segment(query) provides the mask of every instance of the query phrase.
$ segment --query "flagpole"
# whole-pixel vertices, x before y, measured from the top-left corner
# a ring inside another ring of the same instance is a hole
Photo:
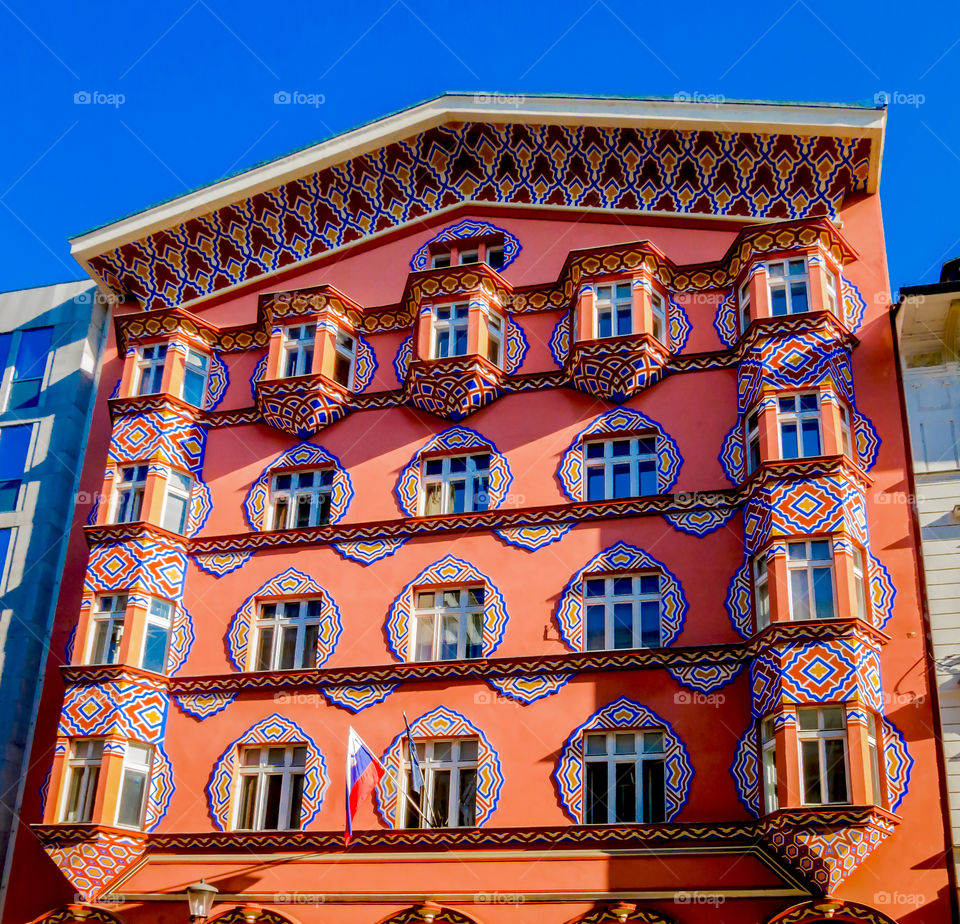
[[[433,827],[432,821],[434,813],[429,789],[426,785],[426,781],[421,772],[421,779],[425,792],[429,820],[418,807],[418,813],[428,827]],[[412,744],[415,749],[416,745],[412,741],[412,735],[407,717],[404,710],[402,713],[405,725],[408,753]],[[413,763],[413,755],[407,753],[411,763]],[[417,757],[417,762],[419,766],[419,757]]]
[[[369,752],[372,759],[384,772],[392,778],[398,793],[402,792],[412,808],[416,811],[427,827],[432,827],[431,823],[407,792],[395,770],[389,767],[385,766],[373,752]],[[348,769],[349,767],[349,757],[348,759]]]

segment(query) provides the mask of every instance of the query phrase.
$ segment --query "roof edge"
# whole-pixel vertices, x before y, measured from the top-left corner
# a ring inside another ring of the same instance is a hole
[[[600,97],[534,96],[474,93],[470,94],[445,94],[335,136],[70,239],[72,255],[89,271],[88,260],[92,257],[242,199],[448,121],[502,121],[555,124],[560,123],[738,131],[749,131],[776,126],[782,133],[829,134],[839,137],[869,137],[872,141],[867,192],[876,192],[887,110],[833,105],[744,102],[700,102]]]

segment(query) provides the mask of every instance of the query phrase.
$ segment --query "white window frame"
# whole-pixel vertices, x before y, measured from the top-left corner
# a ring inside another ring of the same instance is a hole
[[[646,571],[611,575],[584,575],[581,587],[583,606],[583,623],[581,651],[601,651],[624,650],[661,647],[663,634],[662,615],[663,574],[657,572]],[[614,608],[618,605],[630,604],[632,611],[631,645],[615,647]],[[602,606],[604,610],[604,645],[599,648],[588,648],[588,610],[589,606]],[[658,615],[658,639],[656,645],[644,645],[642,637],[642,620],[643,604],[656,602]],[[587,596],[587,584],[596,581],[603,581],[604,594],[596,596]],[[631,580],[632,588],[630,594],[614,594],[615,581]],[[642,579],[652,577],[659,579],[656,592],[643,592]]]
[[[62,824],[91,824],[96,802],[97,791],[103,758],[103,738],[76,738],[70,742],[60,808],[58,815]],[[72,818],[68,817],[70,799],[74,778],[79,775],[79,788],[78,809],[83,808]],[[77,752],[80,746],[84,747],[84,756],[78,756]]]
[[[854,544],[851,549],[852,553],[852,570],[857,607],[856,615],[863,620],[869,622],[871,617],[871,601],[867,586],[867,578],[864,552]]]
[[[445,252],[432,255],[431,260],[431,268],[448,268],[454,265],[452,257],[452,252]]]
[[[424,457],[421,461],[421,483],[420,516],[455,515],[453,486],[460,482],[464,482],[464,513],[489,510],[489,452],[464,455]],[[431,487],[440,485],[440,512],[427,513],[428,497]],[[487,506],[474,505],[478,494],[487,494]],[[465,460],[465,471],[452,471],[454,461]],[[428,473],[431,464],[440,463],[441,473]],[[487,467],[479,467],[477,460],[487,457]]]
[[[282,745],[264,744],[242,745],[238,748],[236,786],[231,829],[239,831],[288,830],[302,830],[302,821],[295,827],[288,825],[292,819],[294,780],[297,776],[301,777],[300,790],[300,805],[298,814],[302,815],[306,765],[308,758],[308,750],[305,743],[287,743]],[[281,776],[281,795],[279,804],[277,828],[266,828],[267,779],[272,776]],[[240,827],[240,815],[243,801],[244,781],[250,777],[256,777],[252,827]],[[269,753],[277,750],[283,750],[283,767],[269,764]],[[244,756],[254,750],[259,752],[257,766],[244,764]],[[301,753],[303,758],[302,764],[297,761]],[[286,825],[278,824],[285,821]]]
[[[652,324],[651,334],[655,339],[665,347],[669,347],[670,342],[668,322],[667,303],[663,296],[654,289],[651,293],[651,302]],[[660,332],[658,335],[658,327]]]
[[[475,584],[446,587],[414,589],[414,606],[408,653],[408,659],[413,662],[422,662],[448,660],[464,660],[484,657],[482,651],[485,606],[487,587]],[[455,619],[457,634],[457,650],[448,658],[442,658],[444,624]],[[470,657],[467,650],[470,622],[479,630],[478,653]],[[421,625],[431,619],[429,656],[419,657],[421,635],[426,635],[427,629],[421,630]],[[433,601],[428,604],[422,602],[422,597],[428,594],[433,595]],[[456,594],[458,599],[456,604],[446,602],[449,595]],[[479,602],[474,602],[479,591]]]
[[[881,772],[880,744],[882,735],[876,715],[870,711],[868,715],[867,730],[867,741],[868,759],[872,793],[872,800],[875,805],[883,806],[885,797],[884,788],[885,771]]]
[[[798,707],[798,729],[797,734],[798,744],[800,796],[802,805],[839,805],[850,804],[850,759],[847,721],[844,706]],[[833,794],[828,792],[828,780],[826,750],[826,741],[842,740],[846,798],[842,800],[825,798]],[[816,742],[821,801],[807,801],[806,776],[804,770],[804,742]],[[839,729],[824,729],[824,715],[829,709],[838,711],[843,721],[843,727]],[[801,713],[816,713],[818,729],[802,729]]]
[[[147,650],[148,636],[151,628],[157,628],[165,632],[165,642],[162,668],[155,673],[165,674],[167,671],[175,610],[175,604],[168,600],[158,597],[150,597],[148,602],[139,656],[136,664],[144,670],[155,670],[145,666]]]
[[[665,781],[667,772],[663,729],[634,729],[618,728],[607,730],[587,730],[582,734],[581,749],[583,757],[583,791],[582,820],[584,824],[597,824],[636,823],[649,824],[660,823],[663,819],[643,819],[644,795],[644,779],[643,764],[649,761],[662,763]],[[634,817],[618,822],[616,816],[616,765],[633,763],[635,770],[635,794]],[[607,816],[605,820],[589,821],[590,792],[588,766],[591,762],[605,764],[607,768],[606,802]],[[617,753],[617,738],[634,737],[632,753]],[[598,741],[604,737],[604,754],[589,753],[592,739]],[[651,736],[651,750],[646,750],[647,735]],[[659,737],[659,749],[653,749]]]
[[[313,374],[313,365],[316,346],[316,335],[317,327],[316,323],[303,323],[284,327],[282,341],[280,378],[288,378]],[[291,365],[292,357],[292,371],[287,372]]]
[[[757,407],[745,417],[745,467],[747,474],[751,474],[759,468],[763,461],[760,443],[759,427],[761,412]],[[751,450],[755,443],[757,451],[756,465],[753,462],[753,455]]]
[[[753,556],[751,566],[751,576],[754,602],[755,620],[757,632],[770,625],[769,581],[769,563],[766,550]],[[763,607],[760,602],[764,601]]]
[[[324,615],[324,605],[321,599],[312,597],[293,600],[289,599],[265,599],[257,601],[257,617],[255,629],[255,643],[251,648],[252,664],[250,670],[257,671],[304,670],[315,669],[317,658],[317,642]],[[290,667],[282,668],[283,642],[286,634],[291,631],[295,634],[294,663]],[[268,629],[271,633],[269,666],[261,667],[260,657],[264,634]],[[308,663],[305,655],[312,650],[313,665]],[[265,613],[265,608],[269,608],[273,611]]]
[[[420,809],[427,818],[431,829],[470,827],[476,827],[476,793],[478,780],[479,754],[479,738],[456,738],[415,739],[423,781],[419,802]],[[404,772],[402,776],[402,789],[397,804],[401,817],[400,828],[424,828],[425,823],[408,801],[407,796],[418,804],[417,794],[411,790],[409,759],[404,764]],[[474,826],[460,825],[460,793],[463,771],[474,770],[473,799]],[[446,810],[447,824],[434,824],[437,820],[436,789],[437,773],[449,770],[449,786]],[[463,742],[471,742],[474,747],[474,757],[461,757],[461,751]],[[450,745],[450,756],[446,758],[436,758],[437,749],[445,745]]]
[[[786,459],[812,458],[822,456],[824,452],[824,445],[822,411],[822,396],[816,391],[804,391],[777,396],[777,407],[779,458]],[[803,443],[803,424],[812,420],[816,422],[817,438],[819,452],[807,455]],[[787,456],[784,447],[784,425],[794,428],[796,435],[798,454]],[[801,408],[802,399],[812,396],[817,400],[817,409]],[[793,409],[783,410],[781,404],[786,401],[792,401]]]
[[[505,259],[505,249],[503,245],[495,245],[491,246],[486,246],[484,250],[484,262],[489,266],[496,271],[502,270]],[[491,257],[495,254],[499,254],[499,260],[497,261],[499,265],[495,265]]]
[[[659,495],[659,479],[658,456],[656,445],[656,436],[631,435],[618,438],[614,436],[599,440],[589,439],[582,444],[583,464],[583,500],[589,500],[589,474],[591,469],[603,467],[604,475],[604,497],[594,499],[595,501],[619,499],[614,497],[614,467],[626,463],[630,465],[630,493],[625,497],[655,496],[640,494],[640,463],[652,460],[654,464],[654,477],[657,482],[657,489],[655,493]],[[628,455],[613,456],[613,445],[628,441],[630,445]],[[604,445],[603,457],[588,458],[589,446]],[[651,451],[639,450],[641,441],[653,440],[655,448]]]
[[[766,270],[768,290],[768,305],[771,317],[788,317],[794,314],[805,313],[811,310],[810,295],[809,268],[807,258],[803,257],[789,257],[779,260],[767,262],[765,266]],[[803,282],[806,294],[805,298],[807,307],[799,310],[794,310],[793,305],[794,296],[791,290],[791,285]],[[773,313],[774,289],[784,288],[786,313],[779,315]],[[799,263],[803,263],[803,274],[790,275],[791,264]],[[775,267],[781,267],[783,272],[781,276],[775,276],[771,270]]]
[[[431,315],[432,326],[431,333],[431,358],[453,358],[466,355],[469,351],[469,320],[470,310],[468,301],[434,306]],[[464,335],[464,348],[462,352],[454,352],[457,336],[461,330]],[[447,354],[443,356],[440,347],[442,338],[446,340],[447,346]],[[448,317],[443,318],[439,316],[440,312],[448,313]]]
[[[458,265],[473,265],[480,262],[480,251],[478,246],[467,250],[458,251]]]
[[[353,390],[355,374],[357,341],[355,334],[338,327],[334,338],[335,350],[334,381],[347,390]],[[336,362],[337,358],[347,360],[347,369],[346,382],[341,382],[336,376]]]
[[[137,351],[136,380],[134,391],[134,396],[143,396],[157,394],[162,392],[164,370],[169,350],[167,343],[155,343],[140,346]],[[143,390],[149,377],[151,384],[150,390]],[[159,379],[153,387],[153,381],[159,369]]]
[[[768,717],[761,720],[760,724],[761,758],[761,794],[765,813],[769,813],[779,810],[779,798],[777,788],[777,780],[775,722],[773,717]]]
[[[810,621],[821,619],[837,618],[836,558],[831,539],[822,537],[802,540],[788,540],[787,545],[787,572],[789,595],[789,610],[791,620]],[[814,569],[823,569],[829,567],[831,588],[832,612],[830,616],[818,617],[815,613],[815,596]],[[805,573],[810,613],[805,616],[796,616],[794,596],[794,574]],[[826,543],[830,553],[829,558],[817,558],[811,557],[813,543]],[[792,549],[804,545],[804,558],[792,557]]]
[[[852,415],[850,409],[846,403],[842,400],[838,402],[839,408],[840,431],[841,439],[841,452],[856,463],[858,461],[858,457],[855,444],[853,438],[853,432],[851,423],[852,419]]]
[[[629,336],[635,333],[633,315],[633,299],[632,282],[620,280],[609,283],[599,284],[595,287],[593,329],[594,339],[610,339],[622,336]],[[610,333],[606,335],[600,334],[601,324],[601,315],[609,312],[610,317]],[[618,321],[622,308],[626,308],[629,330],[620,333]],[[622,294],[618,289],[626,289],[626,294]]]
[[[114,487],[111,514],[109,518],[111,524],[116,524],[136,522],[143,519],[143,509],[149,466],[144,463],[120,466],[117,471],[117,476]],[[132,473],[132,477],[128,480],[124,475],[128,472]],[[135,516],[127,515],[135,510]]]
[[[124,593],[98,594],[95,599],[89,625],[87,649],[84,659],[85,664],[120,664],[120,652],[125,625],[128,596]],[[115,634],[115,657],[111,659],[102,658],[96,648],[103,647],[108,650],[111,646],[110,640]],[[104,645],[98,646],[98,637],[101,627],[104,627],[103,637]]]
[[[189,346],[184,359],[184,372],[179,395],[180,399],[187,403],[202,409],[206,407],[211,366],[211,355]],[[202,370],[202,383],[200,389],[200,403],[195,405],[187,398],[187,383],[188,375],[199,375]],[[191,361],[200,360],[197,365],[191,366]]]
[[[120,827],[136,830],[142,829],[149,797],[154,750],[152,746],[138,742],[131,742],[127,741],[123,761],[119,792],[117,798],[115,824]],[[139,816],[137,823],[121,822],[121,813],[124,806],[124,792],[128,774],[132,776],[142,776],[143,786],[140,799]],[[142,759],[144,752],[147,759]]]
[[[750,277],[740,286],[738,293],[738,306],[739,312],[738,316],[740,333],[743,334],[748,328],[751,320],[750,315]]]
[[[831,268],[825,262],[823,271],[825,278],[825,306],[830,313],[839,318],[840,316],[840,306],[839,289],[837,276]]]
[[[314,469],[294,470],[289,471],[277,470],[271,473],[270,512],[271,529],[289,529],[328,525],[331,518],[330,508],[332,500],[334,470],[331,466]],[[309,507],[308,523],[304,526],[297,526],[297,513],[304,501],[308,501]],[[289,488],[281,488],[277,486],[278,479],[290,476],[291,482]],[[312,475],[313,484],[305,487],[299,486],[303,475]],[[326,510],[326,521],[322,515]]]
[[[505,317],[492,309],[488,311],[486,320],[488,341],[487,348],[487,358],[490,363],[499,368],[503,369],[505,361],[505,346],[506,324]],[[492,346],[496,344],[496,357],[491,356]]]
[[[169,469],[164,484],[164,495],[160,522],[162,527],[172,532],[183,534],[189,522],[191,510],[190,510],[192,494],[195,486],[195,481],[189,473],[174,469]],[[175,500],[183,502],[183,521],[181,525],[167,525],[167,517],[171,510],[171,503]]]

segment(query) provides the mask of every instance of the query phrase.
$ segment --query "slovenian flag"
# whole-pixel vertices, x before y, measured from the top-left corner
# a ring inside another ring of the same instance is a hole
[[[349,730],[346,764],[346,815],[345,848],[352,838],[353,818],[360,804],[369,797],[385,774],[385,769],[373,753],[351,726]]]

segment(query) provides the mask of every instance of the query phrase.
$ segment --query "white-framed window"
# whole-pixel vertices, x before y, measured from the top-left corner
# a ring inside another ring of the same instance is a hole
[[[501,315],[491,310],[487,317],[487,332],[488,336],[487,347],[487,358],[491,363],[499,368],[503,368],[504,350],[503,346],[504,340],[504,320]]]
[[[301,826],[302,803],[307,754],[307,746],[293,744],[284,746],[242,746],[239,753],[238,792],[234,829],[239,830],[299,830]]]
[[[504,260],[504,249],[502,245],[498,246],[487,246],[485,254],[485,261],[492,269],[499,270],[503,268]]]
[[[182,533],[185,529],[190,510],[190,500],[193,488],[193,480],[191,475],[169,468],[166,480],[161,525],[171,532]]]
[[[260,604],[256,628],[257,634],[255,671],[303,669],[311,669],[316,666],[319,629],[323,614],[323,600],[302,600],[268,601]]]
[[[459,264],[464,265],[475,264],[479,262],[479,248],[471,248],[471,249],[459,251]]]
[[[442,515],[487,510],[489,506],[489,452],[465,456],[447,456],[423,460],[421,480],[423,495],[423,515]]]
[[[336,333],[333,377],[336,382],[344,388],[350,390],[353,386],[356,358],[356,338],[351,334],[338,328]]]
[[[798,258],[772,262],[766,264],[771,315],[775,317],[809,311],[808,280],[806,258]]]
[[[759,429],[759,424],[760,414],[757,409],[747,416],[746,425],[746,453],[747,473],[749,474],[756,470],[761,464],[761,459]]]
[[[205,407],[210,363],[210,357],[206,354],[190,347],[186,354],[182,389],[180,397],[187,403],[200,408]]]
[[[474,738],[418,740],[416,744],[423,778],[423,784],[418,798],[413,788],[409,762],[405,765],[405,792],[419,807],[421,815],[412,807],[405,796],[398,801],[398,807],[402,809],[402,827],[409,828],[431,827],[436,828],[473,827],[476,823],[476,801],[478,754],[478,740]]]
[[[837,280],[836,276],[832,270],[825,266],[824,270],[826,294],[826,307],[833,315],[839,317],[839,302],[837,290]]]
[[[773,717],[763,718],[760,724],[762,776],[762,789],[764,812],[769,813],[776,811],[779,807],[779,802],[777,790],[777,775],[774,721]]]
[[[786,459],[803,458],[822,455],[822,447],[820,398],[818,393],[810,392],[778,397],[778,412],[781,458]]]
[[[466,355],[468,346],[469,308],[467,302],[451,305],[435,307],[433,315],[433,358],[442,358]]]
[[[86,660],[87,664],[115,664],[119,662],[119,652],[124,630],[127,602],[127,594],[99,595],[94,602],[94,610],[91,617],[90,638]]]
[[[411,634],[412,660],[419,662],[424,661],[457,660],[480,658],[482,654],[482,634],[485,596],[485,587],[454,587],[444,589],[415,591],[414,630]]]
[[[135,395],[140,396],[159,393],[162,389],[162,383],[167,351],[167,344],[153,344],[141,346],[138,352]]]
[[[854,444],[852,439],[851,418],[850,411],[847,405],[841,401],[839,405],[840,428],[842,453],[854,461],[857,461],[857,456]]]
[[[657,341],[666,346],[669,342],[666,304],[664,298],[654,290],[651,295],[652,327],[652,335]]]
[[[803,804],[814,805],[847,803],[849,799],[847,736],[844,709],[840,706],[798,708],[798,737],[800,752],[800,768]]]
[[[633,305],[632,284],[627,282],[596,286],[595,309],[595,338],[600,339],[633,334]]]
[[[753,557],[751,570],[753,583],[756,626],[758,631],[768,626],[770,622],[769,601],[769,566],[766,553],[762,552]]]
[[[335,470],[328,468],[308,471],[282,472],[273,475],[271,482],[271,529],[288,529],[327,525],[330,521],[330,508]]]
[[[283,333],[282,362],[281,366],[283,378],[312,374],[316,334],[316,323],[292,325],[285,328]]]
[[[656,436],[591,441],[584,444],[586,500],[593,501],[634,497],[659,493],[657,470],[657,453]]]
[[[144,464],[132,466],[121,467],[114,491],[114,509],[111,523],[120,523],[133,522],[139,520],[141,515],[146,484],[148,466]]]
[[[76,739],[71,742],[69,755],[67,761],[64,799],[61,811],[61,822],[69,824],[83,824],[90,823],[92,819],[103,755],[103,739]]]
[[[585,770],[583,817],[586,824],[641,823],[663,823],[665,816],[665,768],[664,735],[662,730],[633,731],[620,729],[603,732],[586,732],[583,739],[583,755]]]
[[[790,588],[790,612],[792,620],[826,619],[833,618],[836,614],[834,594],[833,559],[831,540],[825,539],[787,542],[787,565]]]
[[[857,616],[864,621],[869,621],[869,603],[866,589],[866,585],[863,553],[858,547],[852,546],[853,573],[857,610]]]
[[[738,294],[739,316],[740,330],[741,334],[746,331],[750,323],[750,284],[749,279],[740,287]]]
[[[661,576],[656,573],[585,578],[583,582],[583,600],[585,612],[583,645],[585,650],[648,648],[661,647]]]
[[[142,828],[147,802],[153,753],[153,748],[149,745],[127,742],[125,750],[116,820],[117,826],[136,828]]]
[[[173,603],[160,598],[151,597],[148,604],[144,633],[143,645],[140,663],[141,668],[157,673],[166,673],[167,657],[169,649],[173,617]]]
[[[434,254],[431,259],[431,268],[446,268],[452,266],[452,254],[448,252],[446,253]]]

